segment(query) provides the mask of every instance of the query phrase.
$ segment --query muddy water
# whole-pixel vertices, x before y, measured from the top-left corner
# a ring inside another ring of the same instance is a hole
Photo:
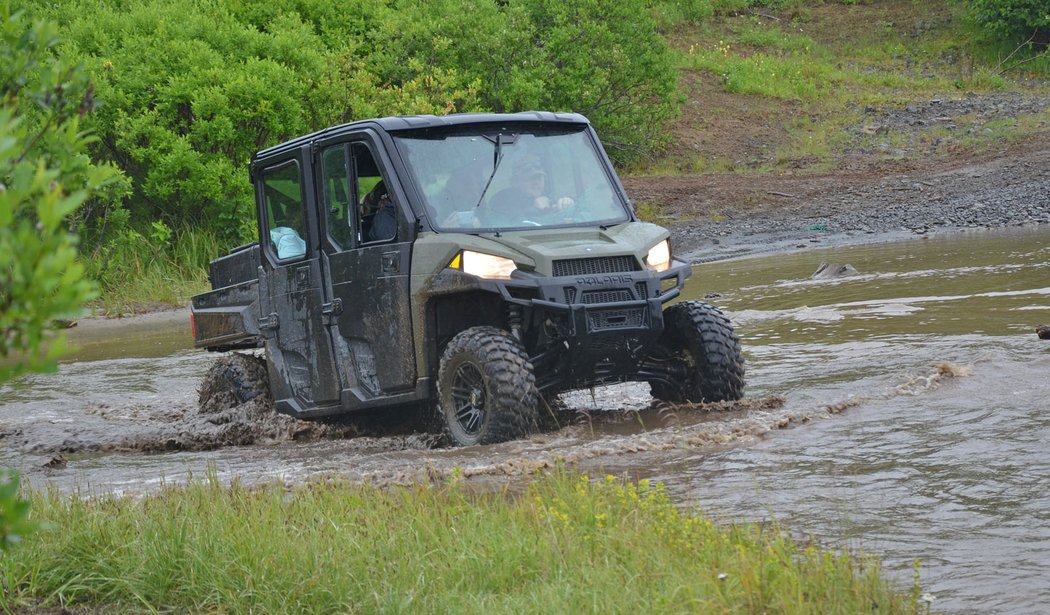
[[[748,365],[748,401],[740,404],[687,407],[651,405],[645,385],[619,385],[565,395],[561,430],[497,446],[455,450],[435,448],[433,438],[419,435],[345,437],[355,430],[270,418],[251,409],[219,416],[201,416],[196,409],[196,386],[213,357],[191,349],[184,315],[157,315],[146,326],[113,324],[71,331],[83,350],[55,374],[30,376],[0,389],[0,466],[18,467],[35,486],[51,484],[62,490],[136,492],[210,471],[225,479],[298,481],[336,471],[383,485],[446,476],[455,467],[479,481],[513,481],[565,461],[587,470],[663,479],[679,499],[733,519],[778,519],[798,535],[877,552],[904,586],[910,582],[913,560],[920,560],[924,588],[937,597],[933,608],[953,612],[1040,613],[1050,600],[1050,417],[1050,343],[1036,338],[1033,326],[1050,321],[1050,230],[1042,228],[830,249],[709,264],[698,267],[687,289],[692,296],[721,295],[708,299],[729,311],[744,342]],[[852,264],[860,275],[832,280],[810,280],[821,260]]]

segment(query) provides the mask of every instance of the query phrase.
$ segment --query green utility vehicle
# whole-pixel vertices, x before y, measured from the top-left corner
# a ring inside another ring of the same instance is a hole
[[[241,402],[268,389],[278,411],[306,419],[378,410],[394,413],[435,407],[452,442],[462,446],[517,438],[536,428],[541,398],[564,390],[626,380],[649,382],[655,398],[675,402],[736,400],[742,396],[745,382],[740,344],[727,318],[715,307],[693,300],[662,307],[678,295],[691,268],[673,257],[665,228],[639,221],[588,119],[576,114],[532,113],[393,117],[356,122],[320,131],[259,152],[249,167],[255,190],[260,241],[238,248],[210,264],[211,291],[192,297],[192,321],[196,346],[215,351],[262,348],[265,352],[227,358],[218,376]],[[268,382],[252,381],[250,361],[265,360]]]

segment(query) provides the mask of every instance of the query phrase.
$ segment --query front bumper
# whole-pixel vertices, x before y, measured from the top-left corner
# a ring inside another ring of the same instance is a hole
[[[691,269],[685,262],[673,261],[670,268],[661,272],[647,270],[551,277],[517,270],[510,280],[481,280],[481,288],[498,293],[509,306],[520,306],[527,329],[523,335],[536,371],[537,383],[541,390],[597,384],[623,379],[635,375],[664,328],[663,305],[679,296]]]

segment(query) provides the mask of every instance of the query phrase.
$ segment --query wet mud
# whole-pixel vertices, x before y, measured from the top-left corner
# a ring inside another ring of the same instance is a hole
[[[82,414],[95,420],[88,423],[77,421],[34,423],[19,428],[0,430],[0,444],[9,450],[39,455],[80,455],[92,453],[151,453],[181,451],[208,451],[224,447],[318,442],[324,440],[352,440],[354,449],[395,451],[449,448],[446,440],[433,430],[425,431],[429,423],[426,416],[411,416],[398,420],[370,415],[341,420],[301,420],[276,412],[272,399],[263,394],[241,403],[225,391],[212,393],[200,392],[204,403],[174,407],[139,405],[124,407],[103,405],[84,408]],[[783,399],[776,396],[706,404],[673,404],[651,401],[643,385],[623,385],[636,389],[625,396],[620,386],[605,387],[606,391],[568,394],[569,398],[587,396],[595,402],[579,408],[561,400],[548,406],[542,432],[533,436],[537,441],[590,431],[631,432],[670,428],[705,417],[769,411],[783,406]],[[49,461],[43,465],[55,469],[60,463]],[[600,396],[605,407],[595,406]],[[205,378],[203,388],[210,382]]]
[[[396,450],[434,447],[440,439],[432,434],[404,432],[401,428],[389,426],[378,420],[370,423],[305,421],[277,413],[270,397],[261,396],[242,403],[234,402],[222,408],[214,398],[206,407],[191,404],[178,407],[143,405],[125,407],[95,406],[82,409],[83,415],[96,420],[90,422],[42,423],[0,431],[0,447],[35,455],[49,454],[66,456],[99,453],[150,453],[184,451],[208,451],[231,446],[270,445],[293,442],[314,442],[326,439],[355,439],[357,445],[364,449]],[[49,460],[43,466],[53,468],[61,464]]]

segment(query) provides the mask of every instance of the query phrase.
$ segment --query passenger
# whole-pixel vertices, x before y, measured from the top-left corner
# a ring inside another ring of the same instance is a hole
[[[271,228],[270,235],[274,248],[279,259],[286,259],[298,257],[304,255],[306,251],[306,244],[300,234],[304,229],[301,205],[293,205],[286,213],[284,225]]]
[[[385,182],[381,180],[366,196],[363,202],[365,237],[365,241],[384,241],[394,239],[397,231],[397,219],[396,208],[385,186]]]

